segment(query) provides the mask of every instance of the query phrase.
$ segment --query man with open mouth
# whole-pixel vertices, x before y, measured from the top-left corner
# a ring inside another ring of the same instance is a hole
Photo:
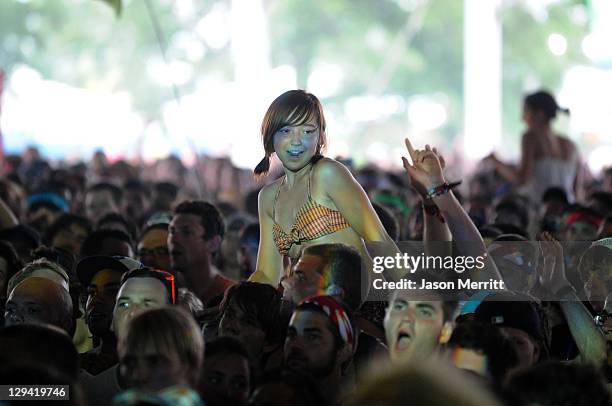
[[[441,345],[447,342],[451,335],[454,327],[454,321],[458,308],[458,301],[431,300],[431,294],[421,299],[417,292],[406,290],[395,291],[387,309],[384,321],[386,340],[391,360],[395,362],[412,362],[416,359],[425,359],[436,353]]]

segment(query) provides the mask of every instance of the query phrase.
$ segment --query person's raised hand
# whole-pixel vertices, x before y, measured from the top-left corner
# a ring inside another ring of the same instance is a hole
[[[540,250],[542,254],[544,266],[542,272],[539,276],[540,284],[554,293],[558,292],[562,288],[570,285],[565,273],[565,267],[563,253],[563,249],[559,241],[557,241],[549,232],[544,232],[539,235],[540,242],[539,243]]]
[[[411,183],[419,193],[426,194],[426,190],[444,183],[445,182],[442,171],[444,163],[444,160],[439,157],[435,148],[432,150],[430,146],[426,145],[425,150],[415,150],[407,137],[405,142],[408,153],[412,161],[412,165],[406,157],[402,157],[403,165],[409,176]]]

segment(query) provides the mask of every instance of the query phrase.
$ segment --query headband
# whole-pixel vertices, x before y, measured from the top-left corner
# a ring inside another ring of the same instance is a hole
[[[344,309],[335,299],[330,296],[317,296],[306,299],[302,302],[300,306],[306,304],[314,305],[325,313],[337,329],[343,341],[353,347],[355,341],[353,328],[348,315]]]

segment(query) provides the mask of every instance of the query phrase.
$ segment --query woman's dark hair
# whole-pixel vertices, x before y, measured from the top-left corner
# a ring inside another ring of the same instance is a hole
[[[560,107],[557,103],[553,95],[547,91],[541,89],[540,91],[527,95],[524,100],[525,106],[534,113],[538,112],[542,112],[547,120],[549,121],[555,118],[558,112],[561,112],[569,115],[569,109]]]
[[[284,93],[275,99],[268,109],[264,117],[261,127],[261,134],[265,152],[265,156],[255,169],[253,173],[257,176],[267,174],[270,166],[270,158],[274,150],[274,134],[285,126],[295,126],[302,125],[310,119],[314,119],[318,123],[319,133],[319,137],[316,154],[313,158],[313,163],[321,158],[321,154],[326,145],[326,125],[322,105],[316,96],[303,90],[292,90]]]

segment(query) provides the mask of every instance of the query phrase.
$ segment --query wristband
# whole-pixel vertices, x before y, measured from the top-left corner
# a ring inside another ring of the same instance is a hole
[[[430,199],[434,197],[442,195],[447,193],[455,187],[459,185],[462,182],[458,181],[460,182],[456,182],[450,183],[446,182],[442,184],[428,189],[426,197]]]

